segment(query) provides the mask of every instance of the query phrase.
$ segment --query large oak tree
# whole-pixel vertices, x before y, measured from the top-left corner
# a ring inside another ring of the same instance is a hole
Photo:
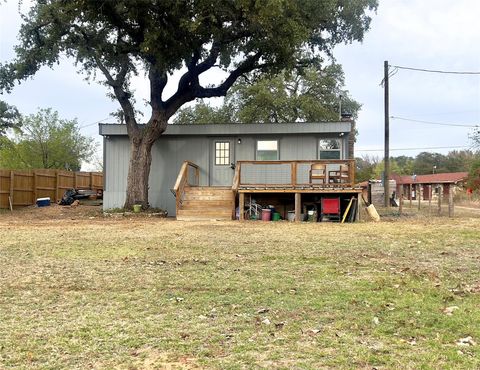
[[[21,27],[19,44],[16,48],[16,60],[0,67],[0,90],[9,91],[15,83],[35,74],[43,66],[54,67],[63,55],[70,57],[88,74],[94,75],[100,72],[106,85],[110,87],[114,97],[121,106],[131,146],[131,154],[127,183],[126,208],[140,199],[144,207],[148,207],[148,183],[151,161],[151,147],[165,130],[169,119],[184,104],[195,99],[224,96],[235,81],[244,74],[251,73],[259,75],[291,69],[298,64],[312,62],[297,60],[300,51],[308,50],[312,56],[329,55],[336,44],[362,39],[370,24],[370,12],[376,9],[378,0],[122,0],[39,0],[34,2]],[[143,71],[149,80],[151,113],[145,125],[140,125],[134,105],[130,84],[131,76]],[[224,71],[224,80],[216,85],[203,85],[199,78],[213,67]],[[175,70],[182,73],[175,93],[168,97],[164,97],[164,89]]]

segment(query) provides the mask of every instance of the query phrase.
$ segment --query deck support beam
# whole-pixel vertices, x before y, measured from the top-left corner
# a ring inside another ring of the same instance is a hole
[[[239,219],[240,221],[244,221],[245,217],[245,193],[239,193]]]
[[[301,193],[297,192],[299,193],[295,193],[295,220],[296,222],[300,222],[301,221],[300,216],[301,218]]]

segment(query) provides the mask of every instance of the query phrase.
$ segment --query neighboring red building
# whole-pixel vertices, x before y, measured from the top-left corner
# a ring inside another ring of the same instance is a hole
[[[457,172],[453,173],[443,173],[424,175],[418,175],[408,176],[392,174],[390,178],[396,181],[397,187],[397,196],[399,196],[403,187],[404,199],[417,199],[417,194],[420,188],[423,200],[428,200],[437,196],[443,188],[443,195],[447,197],[451,186],[455,192],[457,186],[463,186],[468,176],[468,172]]]

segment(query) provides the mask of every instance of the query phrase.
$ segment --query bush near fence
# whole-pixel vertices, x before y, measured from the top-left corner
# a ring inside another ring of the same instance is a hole
[[[9,196],[13,206],[26,206],[35,204],[37,198],[49,197],[52,201],[56,202],[61,199],[65,191],[70,188],[81,189],[86,189],[96,191],[103,190],[103,172],[75,172],[59,170],[39,169],[34,170],[0,170],[0,208],[9,208]]]

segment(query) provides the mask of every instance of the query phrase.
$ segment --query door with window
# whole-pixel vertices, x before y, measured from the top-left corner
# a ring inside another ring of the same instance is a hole
[[[210,186],[231,186],[233,181],[235,160],[234,155],[234,140],[223,138],[217,138],[212,140],[211,145],[210,175]]]

